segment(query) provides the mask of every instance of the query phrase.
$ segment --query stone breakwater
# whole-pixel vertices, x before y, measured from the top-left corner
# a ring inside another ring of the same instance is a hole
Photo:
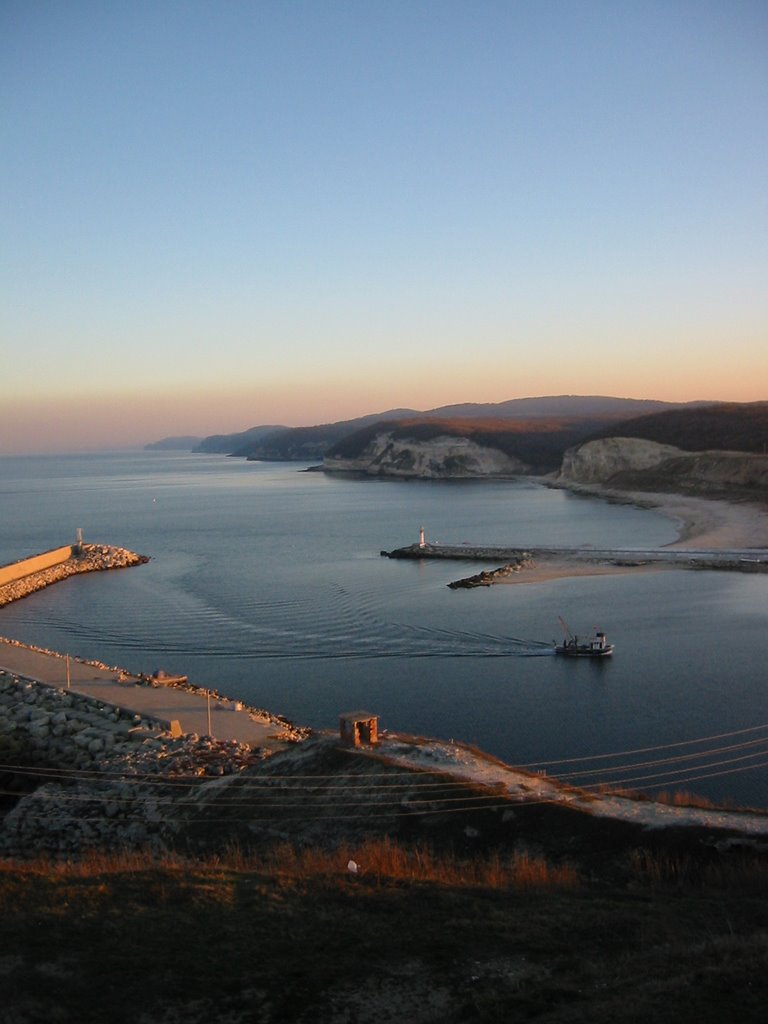
[[[84,544],[74,547],[72,557],[60,563],[0,585],[0,607],[19,599],[75,574],[131,567],[148,562],[149,558],[122,548],[95,544]]]
[[[512,547],[424,544],[414,543],[406,547],[380,552],[381,556],[396,559],[437,559],[483,561],[504,561],[521,564],[527,560],[529,569],[534,567],[533,559],[562,561],[574,564],[611,564],[618,567],[636,567],[644,565],[664,565],[682,569],[721,570],[745,572],[768,572],[768,551],[763,548],[738,548],[696,549],[687,547],[650,549],[603,549],[588,547],[537,547],[526,550]]]
[[[72,692],[41,684],[9,673],[0,673],[0,777],[5,795],[42,782],[33,792],[23,796],[5,816],[0,831],[0,855],[10,857],[37,855],[70,857],[91,849],[118,851],[136,849],[165,850],[172,844],[175,823],[184,819],[183,807],[201,785],[222,776],[233,775],[269,756],[267,751],[233,741],[220,741],[192,734],[174,738],[160,721]]]
[[[477,574],[448,583],[447,586],[452,589],[471,588],[489,586],[514,574],[530,569],[537,568],[534,560],[528,557],[521,557],[514,562],[509,563],[491,571],[484,570]]]
[[[78,658],[70,658],[74,664],[90,666],[108,673],[115,678],[137,686],[157,688],[166,687],[181,690],[203,698],[208,696],[213,701],[223,705],[237,706],[253,720],[259,722],[267,721],[280,728],[280,738],[292,743],[308,737],[311,731],[308,727],[296,725],[284,716],[245,705],[241,701],[222,695],[219,690],[208,687],[201,687],[189,682],[187,676],[170,676],[162,671],[151,674],[144,673],[134,674],[123,668],[107,664],[95,659]],[[25,650],[35,651],[64,661],[67,656],[59,652],[0,636],[0,642]],[[168,728],[170,724],[168,721],[156,719],[157,727]],[[31,682],[41,682],[38,680],[27,680]]]
[[[480,561],[484,560],[503,561],[511,565],[526,565],[531,559],[531,551],[520,548],[504,547],[499,546],[443,545],[432,543],[415,543],[410,545],[390,551],[381,551],[380,556],[395,559],[417,559],[421,558],[459,560],[471,560]]]

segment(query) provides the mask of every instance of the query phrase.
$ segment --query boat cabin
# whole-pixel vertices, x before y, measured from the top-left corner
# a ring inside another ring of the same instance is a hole
[[[603,652],[611,646],[608,643],[606,635],[603,631],[597,630],[589,641],[591,650],[597,653]]]

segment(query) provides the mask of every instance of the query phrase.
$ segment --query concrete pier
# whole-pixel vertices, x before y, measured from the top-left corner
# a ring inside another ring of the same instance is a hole
[[[680,568],[715,569],[748,572],[768,571],[768,548],[717,549],[664,548],[654,549],[605,549],[590,547],[549,546],[545,547],[520,547],[426,544],[417,543],[381,554],[386,557],[408,559],[440,559],[474,561],[519,562],[528,559],[580,563],[609,563],[617,566],[664,565]]]
[[[83,695],[98,701],[151,718],[165,729],[175,720],[184,734],[210,735],[219,740],[235,741],[262,747],[281,747],[292,738],[292,726],[278,716],[258,715],[242,704],[196,688],[183,689],[172,685],[152,685],[145,678],[52,652],[39,650],[0,637],[0,669],[37,683]]]

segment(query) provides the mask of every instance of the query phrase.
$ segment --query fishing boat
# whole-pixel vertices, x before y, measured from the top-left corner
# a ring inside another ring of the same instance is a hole
[[[597,629],[585,640],[572,633],[570,629],[561,617],[560,622],[565,634],[563,643],[555,645],[555,652],[566,656],[598,658],[613,655],[614,645],[608,642],[605,632]]]

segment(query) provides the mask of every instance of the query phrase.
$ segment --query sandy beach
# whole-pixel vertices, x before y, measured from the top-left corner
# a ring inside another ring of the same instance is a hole
[[[679,525],[680,537],[669,548],[699,548],[720,550],[734,548],[768,548],[768,507],[745,502],[739,503],[670,494],[645,494],[637,492],[626,495],[637,506],[651,508],[672,519]]]
[[[674,521],[679,531],[678,539],[664,547],[670,550],[691,550],[768,549],[768,505],[711,499],[669,493],[617,491],[597,485],[571,488],[579,493],[591,495],[609,501],[654,510]],[[497,585],[533,583],[568,577],[667,571],[676,567],[672,565],[654,564],[631,566],[607,562],[589,562],[576,552],[572,557],[538,558],[535,567],[494,580]]]

